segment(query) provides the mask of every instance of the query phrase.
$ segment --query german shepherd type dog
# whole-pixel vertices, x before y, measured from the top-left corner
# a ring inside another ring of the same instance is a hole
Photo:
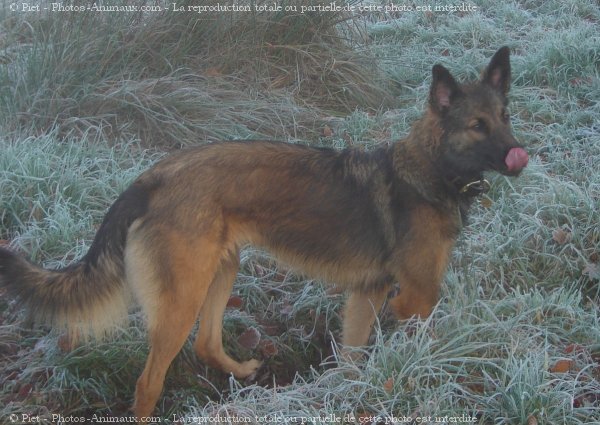
[[[237,361],[227,355],[222,344],[222,319],[239,264],[239,250],[247,244],[262,247],[302,273],[344,286],[349,292],[343,323],[343,345],[348,347],[366,345],[375,318],[393,284],[400,283],[400,293],[388,303],[399,318],[427,317],[436,303],[449,257],[472,199],[489,186],[481,174],[489,170],[516,177],[527,164],[529,156],[512,135],[506,97],[510,86],[509,48],[497,50],[478,82],[460,85],[443,65],[434,65],[427,111],[404,140],[366,152],[354,149],[334,150],[263,141],[220,142],[184,150],[163,159],[143,174],[112,204],[87,253],[80,261],[61,270],[45,270],[6,249],[0,249],[0,284],[22,303],[37,321],[65,327],[74,334],[100,333],[126,314],[131,293],[141,305],[147,319],[151,349],[143,372],[136,383],[134,411],[138,418],[151,415],[161,392],[167,368],[182,347],[198,317],[201,323],[193,348],[206,363],[240,379],[251,375],[262,365],[260,360]]]

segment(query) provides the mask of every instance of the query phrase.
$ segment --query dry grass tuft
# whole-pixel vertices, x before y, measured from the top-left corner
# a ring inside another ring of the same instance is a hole
[[[299,14],[263,12],[211,13],[179,13],[165,11],[148,13],[122,13],[118,14],[86,12],[9,15],[3,22],[2,58],[6,64],[0,71],[0,99],[3,105],[6,127],[14,129],[33,126],[41,133],[57,126],[62,134],[89,132],[91,128],[102,135],[141,138],[145,144],[166,146],[181,145],[212,139],[261,137],[291,139],[315,136],[315,122],[323,115],[344,114],[357,108],[375,109],[393,104],[389,86],[369,55],[356,49],[367,39],[356,24],[356,17],[326,12]],[[300,6],[315,2],[306,0],[289,2]],[[138,5],[153,3],[139,0]]]

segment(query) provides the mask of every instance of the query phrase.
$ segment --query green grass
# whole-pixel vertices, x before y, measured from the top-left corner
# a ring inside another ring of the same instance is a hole
[[[429,424],[474,417],[477,424],[597,424],[600,420],[600,170],[600,8],[594,0],[493,2],[481,0],[475,13],[374,13],[351,17],[329,14],[232,16],[105,14],[47,15],[0,13],[0,239],[49,267],[65,265],[84,254],[108,206],[133,178],[171,148],[220,138],[273,137],[335,147],[360,146],[367,148],[403,137],[426,105],[432,64],[443,63],[460,79],[474,79],[499,45],[512,47],[513,79],[511,110],[515,135],[525,143],[531,155],[530,165],[517,180],[492,175],[491,206],[477,205],[455,249],[438,308],[427,321],[398,324],[384,311],[364,360],[353,365],[335,357],[344,296],[293,275],[262,252],[245,250],[234,293],[243,304],[226,311],[224,339],[227,350],[236,358],[266,357],[266,365],[254,381],[239,382],[201,364],[188,342],[171,367],[158,408],[167,424],[175,418],[248,418],[254,423],[291,423],[304,417],[311,423],[333,422],[332,413],[347,422],[372,423],[431,417]],[[0,423],[10,423],[10,415],[39,415],[48,422],[54,413],[64,416],[127,415],[137,377],[148,353],[141,313],[133,308],[129,322],[110,339],[67,350],[63,338],[44,329],[23,329],[13,302],[0,294]],[[260,331],[261,341],[253,349],[237,337],[252,327]]]

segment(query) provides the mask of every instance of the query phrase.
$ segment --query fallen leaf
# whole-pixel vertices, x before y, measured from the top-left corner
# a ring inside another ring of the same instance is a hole
[[[588,85],[592,83],[592,81],[591,77],[587,77],[589,78],[574,78],[570,80],[569,81],[569,82],[571,86],[575,86]]]
[[[596,393],[588,393],[574,399],[572,405],[576,408],[586,407],[593,406],[597,406],[600,399],[600,394]]]
[[[573,365],[573,360],[567,359],[562,359],[558,361],[550,368],[550,372],[555,373],[568,373],[571,369]]]
[[[322,133],[324,137],[332,137],[334,133],[332,129],[327,125],[325,125],[323,129]]]
[[[212,67],[213,68],[209,68],[205,71],[205,75],[209,77],[215,77],[222,76],[222,73],[219,69]]]
[[[344,140],[348,145],[352,145],[353,144],[353,140],[351,136],[345,130],[344,133],[343,132],[342,137]]]
[[[535,323],[538,324],[542,324],[544,320],[544,316],[542,311],[540,310],[542,309],[538,309],[535,316]]]
[[[260,333],[257,329],[253,327],[248,327],[238,338],[238,343],[243,347],[250,350],[254,350],[258,345],[260,341],[261,337]]]
[[[278,271],[275,271],[272,276],[270,276],[272,282],[285,282],[287,277],[289,276],[287,275],[289,274]]]
[[[561,228],[557,228],[559,229],[555,229],[552,233],[552,239],[560,245],[563,245],[570,242],[572,238],[572,233]]]
[[[266,268],[260,265],[256,264],[255,263],[254,268],[255,274],[259,277],[264,277],[270,272]]]
[[[33,390],[33,385],[29,383],[27,383],[20,387],[19,391],[18,392],[18,399],[21,401],[25,400]]]
[[[242,309],[244,302],[242,298],[238,296],[232,295],[229,299],[226,306],[229,308],[234,308],[240,310]]]
[[[374,419],[373,415],[365,412],[360,412],[356,414],[357,423],[358,423],[362,425],[370,425],[374,423]]]
[[[267,340],[265,340],[260,342],[260,350],[261,354],[266,358],[269,358],[274,356],[278,354],[278,349],[276,345],[273,341]]]
[[[326,289],[326,295],[330,296],[343,294],[345,291],[343,287],[337,286],[331,286]]]
[[[393,377],[389,377],[383,385],[384,390],[388,393],[392,393],[394,385],[394,379]]]
[[[277,336],[279,335],[283,332],[277,324],[267,324],[261,323],[261,327],[264,333],[269,336]]]
[[[564,351],[568,354],[574,353],[579,354],[577,353],[582,353],[586,351],[584,347],[578,344],[574,343],[572,343],[567,346]]]
[[[538,425],[538,422],[535,416],[534,415],[530,415],[527,420],[527,425]]]

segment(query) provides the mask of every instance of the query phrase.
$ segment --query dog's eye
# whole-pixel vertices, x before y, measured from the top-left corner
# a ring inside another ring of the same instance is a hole
[[[484,120],[482,119],[475,119],[477,120],[473,120],[470,124],[470,129],[480,132],[485,132],[487,128],[487,126]]]

